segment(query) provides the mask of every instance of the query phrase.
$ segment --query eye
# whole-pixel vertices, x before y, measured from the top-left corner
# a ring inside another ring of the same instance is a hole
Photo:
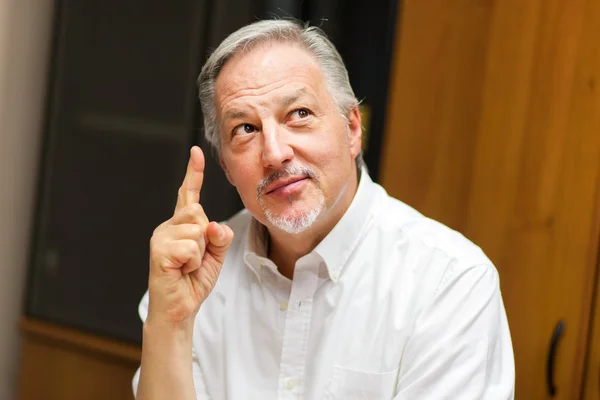
[[[290,120],[293,121],[306,118],[311,115],[313,115],[311,111],[305,108],[302,108],[295,110],[290,113]]]
[[[234,128],[232,132],[232,136],[246,135],[251,134],[256,132],[258,130],[253,125],[247,124],[241,124]]]

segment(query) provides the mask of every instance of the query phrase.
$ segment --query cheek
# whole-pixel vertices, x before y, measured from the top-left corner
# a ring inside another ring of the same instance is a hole
[[[338,134],[329,134],[324,136],[319,140],[315,140],[313,146],[314,150],[314,159],[321,165],[328,167],[327,171],[333,172],[333,170],[338,169],[340,165],[340,161],[349,154],[349,149],[347,140],[345,136]]]
[[[231,178],[231,182],[236,188],[245,205],[248,202],[256,201],[256,188],[257,188],[261,178],[261,169],[259,165],[244,159],[240,159],[233,157],[227,163],[228,174]]]

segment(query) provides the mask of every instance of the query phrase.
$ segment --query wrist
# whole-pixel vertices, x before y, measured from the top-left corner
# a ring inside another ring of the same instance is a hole
[[[141,369],[138,394],[139,398],[148,399],[161,399],[172,398],[181,399],[194,398],[192,349],[193,323],[175,324],[150,314],[144,323],[143,330],[142,355]]]
[[[149,314],[144,323],[143,328],[143,332],[144,336],[150,334],[154,336],[171,337],[175,340],[179,341],[188,340],[192,340],[194,320],[192,319],[181,321],[170,321],[170,320]]]
[[[170,365],[170,369],[177,370],[181,373],[191,366],[192,361],[193,333],[193,328],[176,325],[162,321],[148,318],[144,324],[143,329],[142,356],[142,362],[147,361],[150,359],[159,360],[166,365]]]

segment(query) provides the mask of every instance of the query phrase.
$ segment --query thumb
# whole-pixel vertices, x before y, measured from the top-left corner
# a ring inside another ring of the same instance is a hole
[[[234,234],[230,227],[224,224],[220,224],[215,222],[210,222],[206,229],[208,241],[206,249],[221,265],[224,262],[225,256],[233,239]]]

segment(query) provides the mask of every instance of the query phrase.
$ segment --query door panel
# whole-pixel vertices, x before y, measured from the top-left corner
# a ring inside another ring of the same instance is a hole
[[[390,194],[417,208],[421,212],[458,230],[483,248],[498,267],[515,350],[518,400],[548,398],[545,370],[549,342],[556,323],[563,318],[567,324],[558,348],[555,369],[558,399],[575,399],[580,395],[587,342],[597,254],[600,162],[600,103],[597,89],[600,13],[598,2],[590,0],[548,0],[460,1],[429,0],[404,3],[397,36],[380,181]]]

